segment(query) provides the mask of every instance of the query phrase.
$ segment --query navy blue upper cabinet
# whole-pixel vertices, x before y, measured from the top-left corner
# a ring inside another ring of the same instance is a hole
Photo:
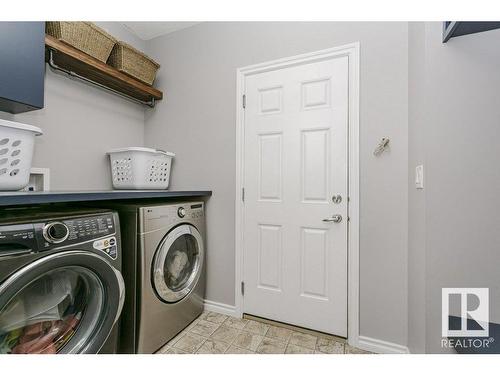
[[[0,110],[12,113],[20,113],[43,108],[44,104],[45,44],[45,22],[0,22]]]
[[[459,36],[492,30],[500,28],[500,22],[496,21],[447,21],[443,23],[443,43],[445,43],[451,38]]]

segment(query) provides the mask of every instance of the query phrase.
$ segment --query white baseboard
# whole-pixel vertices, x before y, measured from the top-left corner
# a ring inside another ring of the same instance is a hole
[[[408,347],[398,344],[381,340],[368,337],[360,335],[356,346],[361,349],[375,353],[382,354],[410,354]]]
[[[225,304],[213,301],[208,300],[204,300],[204,306],[205,310],[219,313],[235,317],[240,317],[238,314],[235,306]]]

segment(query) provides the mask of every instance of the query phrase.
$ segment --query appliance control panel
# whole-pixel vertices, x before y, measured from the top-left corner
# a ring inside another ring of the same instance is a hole
[[[188,218],[193,219],[203,217],[204,213],[203,207],[203,203],[190,204],[188,203],[186,204],[178,207],[177,210],[177,216],[180,218]]]
[[[90,241],[110,235],[115,234],[115,225],[112,214],[105,214],[103,215],[89,216],[45,222],[46,223],[35,223],[35,228],[37,232],[37,239],[41,250],[51,249],[52,248]]]
[[[116,260],[118,255],[117,253],[117,249],[116,238],[113,236],[111,237],[97,240],[93,242],[93,247],[98,250],[102,251],[106,254],[111,258],[115,260]]]
[[[192,219],[203,217],[204,215],[203,203],[199,203],[195,204],[187,205],[187,208],[189,212],[189,217]]]
[[[103,251],[112,258],[116,260],[116,254],[117,250],[115,234],[116,234],[115,222],[112,214],[101,214],[97,215],[76,217],[67,219],[65,218],[40,222],[6,225],[0,225],[0,256],[7,256],[47,250],[82,243],[87,243],[90,248],[97,240],[108,238],[108,241],[102,243],[103,246],[92,246],[96,249]],[[104,246],[106,244],[110,246]]]
[[[111,213],[106,215],[94,216],[73,219],[64,222],[69,228],[70,232],[68,240],[84,240],[100,237],[115,233],[114,221]]]
[[[0,257],[3,256],[15,255],[19,254],[28,253],[37,248],[37,243],[35,237],[35,232],[33,224],[17,224],[15,225],[4,225],[0,226]]]
[[[204,202],[185,202],[187,203],[159,206],[155,206],[140,208],[139,212],[142,216],[144,220],[139,220],[140,226],[139,231],[142,233],[152,231],[185,222],[191,222],[195,225],[201,224],[201,221],[204,217]]]

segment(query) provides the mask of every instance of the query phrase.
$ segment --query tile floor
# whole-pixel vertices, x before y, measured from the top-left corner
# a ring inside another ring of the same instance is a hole
[[[217,313],[206,311],[156,353],[161,354],[290,354],[354,354],[369,353],[347,345],[344,339],[310,331],[306,333],[289,326],[285,327],[280,324],[275,325],[254,320],[236,318]]]

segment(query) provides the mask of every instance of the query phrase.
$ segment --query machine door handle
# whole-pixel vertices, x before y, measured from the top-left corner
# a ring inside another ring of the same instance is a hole
[[[338,214],[334,215],[332,217],[323,219],[323,222],[329,222],[340,223],[342,220],[342,216]]]

